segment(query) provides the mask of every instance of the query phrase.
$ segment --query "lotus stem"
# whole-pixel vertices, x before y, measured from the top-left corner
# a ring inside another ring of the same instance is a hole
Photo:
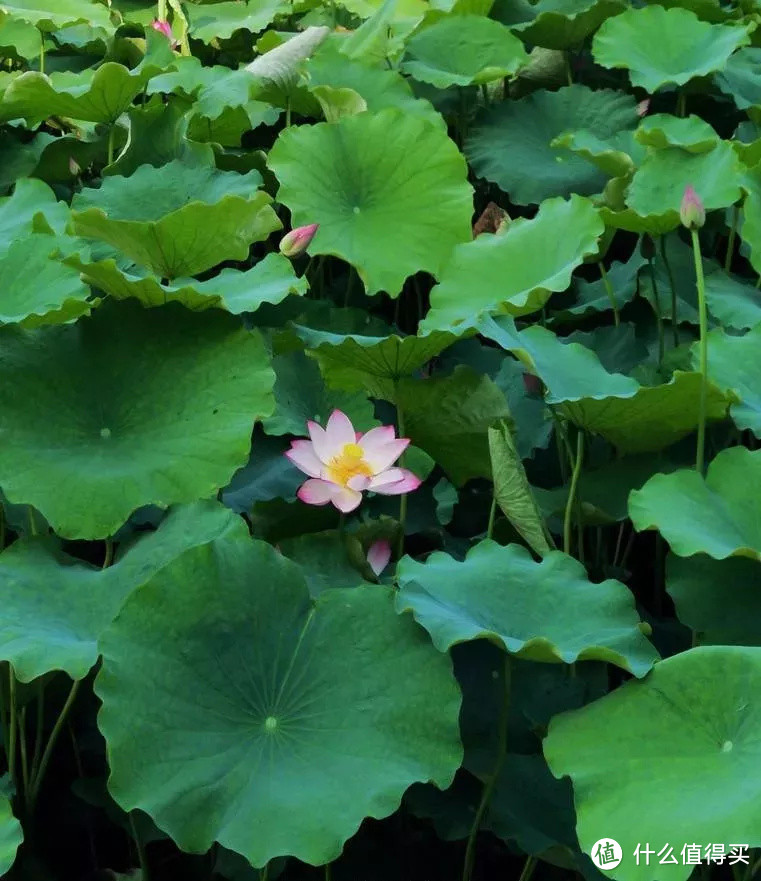
[[[662,364],[665,352],[665,341],[662,312],[653,259],[651,256],[648,260],[653,291],[653,296],[655,303],[654,311],[655,311],[658,334],[658,360],[659,366]]]
[[[575,504],[578,484],[583,462],[584,444],[584,434],[582,429],[578,429],[576,449],[576,453],[574,461],[570,487],[564,515],[564,542],[563,549],[566,554],[570,554],[571,542],[571,516]]]
[[[55,745],[62,727],[73,704],[81,684],[79,680],[74,680],[68,696],[52,730],[41,759],[37,773],[30,782],[29,799],[28,804],[31,811],[36,801],[37,796]]]
[[[496,493],[493,492],[489,515],[486,538],[491,539],[493,535],[493,531],[496,517],[497,502]]]
[[[660,249],[662,258],[668,275],[671,292],[672,308],[671,316],[672,324],[672,334],[674,347],[679,346],[677,307],[677,298],[675,281],[672,269],[667,256],[665,243],[665,239],[662,235],[660,238]]]
[[[504,656],[503,679],[503,693],[498,732],[497,757],[491,773],[483,788],[481,799],[472,824],[467,842],[463,868],[462,881],[470,881],[472,874],[475,856],[475,848],[478,832],[506,758],[507,746],[507,733],[510,698],[511,675],[510,656],[506,652]]]
[[[724,269],[729,274],[733,255],[737,233],[737,229],[739,218],[739,213],[740,209],[738,205],[734,205],[733,208],[733,218],[727,245],[727,250],[725,258]]]
[[[8,772],[11,782],[15,784],[16,758],[16,741],[17,731],[16,708],[16,680],[13,666],[9,662],[9,702],[10,712],[8,738],[6,746],[7,750],[7,756]]]
[[[141,871],[141,881],[149,881],[149,872],[144,843],[142,841],[139,834],[131,811],[128,815],[131,832],[137,852],[139,866]]]
[[[598,265],[600,269],[602,282],[604,286],[614,314],[614,322],[615,326],[620,326],[620,317],[613,289],[608,275],[603,262],[601,260]]]
[[[698,297],[700,341],[699,346],[699,359],[701,378],[698,421],[698,429],[696,459],[696,469],[701,476],[704,472],[705,460],[705,441],[707,410],[708,367],[707,312],[705,293],[705,286],[700,245],[698,232],[694,227],[691,231]]]
[[[399,497],[399,518],[400,530],[397,547],[397,559],[401,558],[404,552],[405,530],[405,526],[407,511],[407,493],[402,493]],[[406,436],[404,418],[402,409],[398,402],[398,394],[395,394],[397,413],[397,423],[398,437],[402,438]],[[399,460],[400,467],[404,460],[404,453]]]

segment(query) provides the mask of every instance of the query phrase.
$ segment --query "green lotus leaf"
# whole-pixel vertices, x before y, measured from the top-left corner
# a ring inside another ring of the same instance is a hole
[[[709,354],[708,369],[711,380],[719,387],[731,391],[739,399],[731,405],[729,413],[738,429],[752,431],[757,437],[761,437],[761,352],[760,347],[761,325],[757,325],[743,336],[730,335],[719,329],[712,331],[708,337]],[[693,367],[697,368],[699,357],[695,347],[692,352]]]
[[[746,4],[741,2],[737,8],[726,7],[721,0],[657,0],[660,5],[666,8],[671,8],[675,7],[687,9],[694,13],[701,19],[705,21],[719,23],[741,16],[741,10]],[[650,3],[656,0],[646,0]]]
[[[743,181],[743,186],[747,194],[742,209],[742,225],[740,231],[741,238],[748,250],[747,256],[753,268],[758,274],[761,270],[761,164],[745,174]]]
[[[521,41],[503,25],[493,19],[472,15],[457,15],[443,18],[420,30],[408,41],[405,58],[401,65],[401,71],[420,81],[429,83],[439,88],[486,83],[514,75],[529,59]]]
[[[627,69],[633,86],[643,88],[651,94],[666,84],[683,85],[695,77],[704,76],[723,69],[732,53],[749,42],[753,24],[743,25],[710,24],[701,20],[689,10],[677,8],[665,9],[658,4],[644,8],[630,9],[605,21],[594,36],[592,48],[595,61],[604,67]]]
[[[629,502],[630,517],[636,530],[659,529],[675,554],[685,557],[704,553],[718,560],[733,556],[750,557],[761,560],[761,456],[761,451],[752,452],[742,447],[733,447],[721,451],[710,464],[705,479],[695,471],[683,470],[665,475],[655,475],[638,491],[632,492]]]
[[[91,307],[89,288],[82,282],[78,271],[64,262],[62,248],[69,251],[69,246],[57,237],[43,234],[33,234],[13,241],[0,259],[0,324],[21,324],[26,327],[66,322],[88,313]]]
[[[504,395],[489,378],[461,364],[449,376],[437,376],[421,379],[401,379],[396,390],[396,407],[404,415],[405,435],[410,437],[415,445],[427,452],[443,469],[453,484],[458,487],[475,477],[491,478],[491,463],[488,441],[488,428],[496,422],[509,417],[508,406]]]
[[[96,70],[54,72],[50,76],[34,71],[28,71],[13,81],[4,94],[0,109],[0,118],[7,119],[22,116],[28,120],[37,122],[54,115],[87,121],[113,124],[123,112],[129,108],[134,98],[140,93],[152,74],[161,69],[155,65],[142,66],[134,71],[114,62],[105,62]],[[163,41],[171,58],[168,42]]]
[[[637,292],[640,269],[647,263],[637,247],[627,262],[614,261],[606,271],[617,307],[620,309],[634,298]],[[606,287],[602,278],[591,282],[578,278],[576,282],[577,299],[574,305],[558,311],[554,315],[559,320],[566,320],[570,316],[585,317],[594,313],[611,311],[611,304]]]
[[[12,58],[31,60],[39,57],[41,45],[40,31],[30,23],[5,14],[0,24],[0,48]]]
[[[692,153],[676,147],[669,147],[651,152],[634,175],[628,190],[626,200],[629,207],[642,216],[670,214],[672,230],[679,226],[679,208],[687,185],[693,185],[707,210],[729,207],[740,199],[743,170],[739,158],[729,142],[721,142],[713,150],[701,153]]]
[[[331,254],[346,260],[356,268],[369,295],[382,290],[396,297],[408,275],[423,270],[437,275],[454,246],[471,238],[472,190],[466,179],[466,163],[454,144],[439,127],[394,109],[342,118],[337,123],[292,127],[281,133],[269,154],[269,165],[281,183],[278,199],[290,208],[294,226],[317,222],[321,226],[310,246],[311,254]]]
[[[739,50],[730,57],[723,69],[715,75],[715,82],[721,90],[732,98],[739,109],[744,110],[761,104],[761,86],[758,81],[761,73],[761,48],[749,47]]]
[[[620,0],[539,0],[532,5],[518,6],[519,16],[513,10],[513,1],[508,7],[511,11],[508,17],[501,16],[498,10],[495,16],[511,26],[512,30],[519,33],[524,40],[533,45],[554,49],[575,49],[608,18],[619,13],[624,7]],[[507,19],[514,17],[519,18],[515,23]],[[525,7],[526,17],[521,14]]]
[[[0,359],[0,431],[4,439],[0,456],[0,485],[10,501],[32,504],[42,512],[59,535],[69,538],[97,538],[113,534],[134,509],[146,504],[165,506],[211,496],[246,460],[254,421],[271,413],[274,376],[260,335],[242,329],[238,320],[216,309],[199,316],[175,304],[149,311],[132,302],[107,303],[79,323],[24,332],[12,327],[1,328],[2,352]]]
[[[759,780],[756,773],[758,725],[761,720],[758,692],[761,681],[761,648],[717,646],[695,648],[658,662],[644,682],[629,682],[595,702],[552,718],[543,751],[555,776],[570,776],[574,786],[578,839],[586,854],[601,837],[610,837],[621,845],[624,860],[607,876],[622,881],[674,881],[688,878],[695,867],[680,860],[685,845],[699,844],[701,857],[707,846],[716,843],[730,845],[739,841],[751,847],[759,846]],[[674,859],[664,863],[656,854],[665,844],[673,848]],[[644,846],[657,849],[645,862]],[[638,865],[634,854],[639,844],[641,854]]]
[[[0,11],[16,18],[34,25],[41,30],[47,32],[55,31],[73,24],[84,23],[112,32],[113,28],[110,20],[108,8],[99,3],[82,0],[1,0]]]
[[[366,583],[372,583],[372,572],[368,573],[371,578],[364,578],[358,569],[350,562],[346,547],[346,540],[339,530],[331,530],[322,532],[302,535],[279,542],[278,547],[283,555],[298,564],[307,583],[311,595],[315,597],[329,588],[354,588]],[[361,546],[357,549],[363,554]],[[363,562],[367,565],[363,555]]]
[[[252,74],[261,88],[268,86],[279,91],[284,95],[291,95],[297,88],[303,64],[317,49],[328,35],[330,29],[326,26],[309,26],[305,30],[290,37],[283,43],[259,56],[246,66],[245,70]]]
[[[666,588],[674,602],[678,618],[695,632],[697,641],[701,644],[736,645],[761,645],[758,622],[761,611],[761,593],[758,589],[761,565],[758,561],[743,557],[732,557],[719,561],[701,553],[689,558],[681,558],[672,554],[668,557],[666,567]]]
[[[337,89],[349,88],[361,96],[370,112],[375,113],[388,108],[397,108],[406,114],[422,117],[441,127],[446,127],[443,118],[428,101],[415,97],[407,80],[396,71],[349,58],[326,43],[307,63],[306,68],[310,90],[325,85]]]
[[[611,177],[623,177],[630,174],[646,155],[646,151],[634,138],[634,130],[624,129],[605,139],[585,129],[562,134],[553,140],[550,146],[555,148],[562,147],[568,149],[596,167],[605,175]]]
[[[237,0],[224,0],[226,1],[200,5],[192,4],[187,7],[190,34],[193,38],[209,43],[218,39],[228,39],[236,30],[244,30],[254,34],[263,30],[275,19],[278,14],[286,11],[280,0],[261,0],[254,4],[237,2]]]
[[[690,153],[705,153],[716,147],[720,140],[719,136],[711,125],[695,115],[683,118],[661,113],[645,117],[634,135],[639,144],[660,149],[667,147],[678,147]]]
[[[142,166],[128,178],[106,177],[99,189],[82,190],[72,199],[72,228],[77,235],[105,241],[160,277],[174,279],[198,274],[228,259],[242,260],[248,256],[250,245],[282,226],[270,205],[271,199],[265,192],[256,190],[262,179],[256,170],[245,175],[217,170],[210,166],[188,164],[178,159],[160,168]]]
[[[503,102],[486,111],[476,122],[465,143],[464,151],[475,173],[495,183],[518,204],[538,203],[551,196],[586,195],[601,192],[607,177],[592,165],[566,148],[551,146],[554,140],[569,131],[586,130],[603,141],[625,129],[635,129],[639,121],[634,98],[623,93],[610,90],[594,90],[576,83],[553,92],[541,90],[517,101]]]
[[[541,308],[554,291],[564,291],[570,283],[573,270],[582,263],[585,256],[595,253],[604,228],[597,211],[589,200],[574,195],[567,201],[555,199],[545,201],[534,218],[514,220],[507,232],[499,235],[483,234],[473,241],[456,247],[440,276],[440,283],[433,287],[430,297],[430,310],[421,326],[429,330],[450,328],[461,324],[475,315],[501,312],[516,316],[530,314]],[[566,231],[561,239],[556,236],[557,228]]]
[[[25,131],[22,138],[12,130],[4,131],[3,141],[0,145],[0,188],[5,193],[19,178],[25,178],[32,174],[37,166],[46,148],[55,143],[58,139],[44,132],[37,133],[29,140]]]
[[[105,659],[95,687],[103,705],[97,720],[108,744],[111,794],[125,810],[142,809],[186,851],[204,854],[215,840],[261,867],[275,856],[291,855],[316,866],[334,859],[365,817],[385,817],[397,808],[404,790],[413,782],[428,780],[447,787],[462,759],[458,722],[460,697],[448,658],[435,651],[414,623],[393,613],[392,590],[378,586],[325,590],[313,601],[299,567],[262,541],[222,539],[186,552],[131,596],[99,644]],[[152,700],[145,701],[145,677],[150,676]]]
[[[17,851],[23,840],[23,833],[21,825],[12,813],[10,800],[0,793],[0,874],[5,874],[13,865]]]
[[[256,311],[263,303],[278,304],[290,294],[304,295],[307,290],[307,279],[297,277],[290,261],[278,253],[271,253],[247,271],[226,268],[209,280],[201,282],[194,279],[177,279],[171,283],[163,284],[154,277],[120,269],[113,260],[90,262],[79,260],[67,261],[77,266],[86,282],[118,299],[135,298],[146,306],[160,306],[172,301],[180,302],[187,308],[199,311],[214,307],[236,314]]]
[[[351,116],[364,112],[368,109],[365,101],[357,92],[350,88],[337,88],[330,86],[320,85],[311,87],[311,92],[320,104],[326,122],[336,122],[344,116]]]
[[[58,201],[50,187],[37,179],[20,179],[16,184],[14,192],[11,196],[0,198],[0,254],[4,254],[15,240],[37,230],[36,219],[40,214],[49,228],[62,232],[69,216],[68,207],[62,202]]]
[[[263,421],[263,428],[269,434],[282,435],[286,434],[305,435],[307,430],[307,421],[312,420],[324,425],[332,411],[337,408],[348,415],[356,430],[364,432],[380,424],[375,418],[373,405],[364,393],[340,391],[327,387],[316,363],[302,352],[292,352],[285,355],[276,356],[273,361],[276,378],[274,389],[275,403],[275,412]]]
[[[700,372],[675,371],[670,382],[662,385],[639,387],[633,396],[596,399],[591,397],[559,405],[560,411],[578,426],[596,434],[601,435],[623,453],[638,453],[663,449],[691,433],[697,427],[701,381]],[[713,383],[709,383],[707,401],[707,421],[725,420],[728,409],[734,398],[721,390]]]
[[[296,493],[305,476],[283,455],[290,446],[290,442],[281,437],[267,435],[257,429],[254,434],[250,459],[246,465],[235,473],[227,487],[222,490],[221,498],[225,505],[235,512],[249,514],[256,503],[278,500],[285,504],[296,501]],[[327,509],[307,508],[298,502],[302,510],[324,511]]]
[[[386,334],[386,328],[366,324],[367,314],[358,312],[342,316],[345,323],[342,328],[338,314],[332,314],[324,325],[332,329],[326,330],[295,323],[291,326],[299,338],[318,359],[325,375],[333,386],[351,391],[366,389],[378,397],[393,396],[393,386],[400,378],[413,374],[455,341],[457,336],[448,332],[434,331],[417,335],[401,336],[395,333]]]
[[[724,326],[737,329],[750,329],[761,322],[761,299],[757,288],[751,284],[747,284],[717,268],[705,275],[705,289],[708,312]]]
[[[433,552],[423,564],[405,556],[396,567],[399,589],[396,605],[399,612],[411,611],[416,621],[426,628],[439,651],[447,651],[455,644],[485,637],[511,653],[529,660],[569,664],[581,660],[603,660],[643,677],[659,657],[641,631],[633,597],[624,585],[611,579],[597,585],[590,582],[582,565],[568,555],[552,550],[539,563],[520,545],[503,546],[486,539],[470,550],[462,563],[442,552]]]
[[[241,106],[225,109],[217,117],[210,117],[195,113],[190,116],[188,126],[188,137],[193,140],[204,142],[211,142],[231,147],[240,147],[243,135],[263,125],[274,125],[282,114],[280,109],[262,101],[252,100]]]

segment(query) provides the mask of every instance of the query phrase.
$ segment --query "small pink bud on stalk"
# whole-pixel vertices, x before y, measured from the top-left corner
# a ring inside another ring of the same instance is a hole
[[[692,186],[688,185],[685,190],[680,208],[680,216],[681,222],[686,228],[691,230],[702,228],[705,222],[705,209],[702,201]]]
[[[637,115],[641,118],[645,116],[648,113],[650,105],[650,99],[646,98],[638,103],[636,109]]]
[[[81,174],[81,168],[77,162],[74,157],[70,157],[68,163],[69,170],[72,176],[77,177]]]
[[[308,247],[317,232],[319,225],[315,223],[293,229],[282,238],[279,244],[279,250],[285,256],[291,258],[302,254]]]
[[[391,548],[390,543],[386,540],[381,539],[372,544],[367,553],[367,561],[376,577],[379,577],[388,564],[391,558]]]
[[[170,22],[163,20],[156,19],[151,22],[151,27],[158,32],[163,34],[168,40],[173,49],[178,45],[178,41],[174,38]]]

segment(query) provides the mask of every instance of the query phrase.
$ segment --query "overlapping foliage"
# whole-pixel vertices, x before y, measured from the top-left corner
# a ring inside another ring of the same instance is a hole
[[[761,354],[761,4],[756,0],[112,0],[0,0],[0,876],[16,879],[440,879],[579,875],[641,881],[688,878],[695,864],[634,858],[635,847],[759,848],[761,685]],[[592,861],[595,841],[619,841],[624,859],[611,869]],[[736,881],[751,881],[760,862],[750,861],[730,860]],[[704,860],[700,878],[723,877],[730,865]]]

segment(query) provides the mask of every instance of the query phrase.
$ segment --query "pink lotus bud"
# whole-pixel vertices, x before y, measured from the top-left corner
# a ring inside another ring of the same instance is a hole
[[[319,224],[311,224],[293,229],[282,238],[279,244],[279,249],[282,254],[287,257],[294,257],[300,255],[307,249],[318,229]]]
[[[74,157],[70,157],[68,161],[68,167],[70,172],[72,176],[77,177],[81,174],[81,168],[77,162]]]
[[[650,99],[646,98],[638,103],[636,109],[637,114],[640,118],[645,116],[648,113],[650,105]]]
[[[151,27],[155,30],[163,34],[170,42],[174,46],[176,42],[173,35],[170,22],[156,19],[151,22]]]
[[[687,229],[700,229],[705,224],[705,209],[702,201],[692,186],[688,185],[685,190],[680,208],[680,216],[681,222]]]
[[[379,576],[389,563],[391,556],[391,548],[390,543],[386,540],[377,540],[369,549],[367,555],[367,561],[375,575]]]

